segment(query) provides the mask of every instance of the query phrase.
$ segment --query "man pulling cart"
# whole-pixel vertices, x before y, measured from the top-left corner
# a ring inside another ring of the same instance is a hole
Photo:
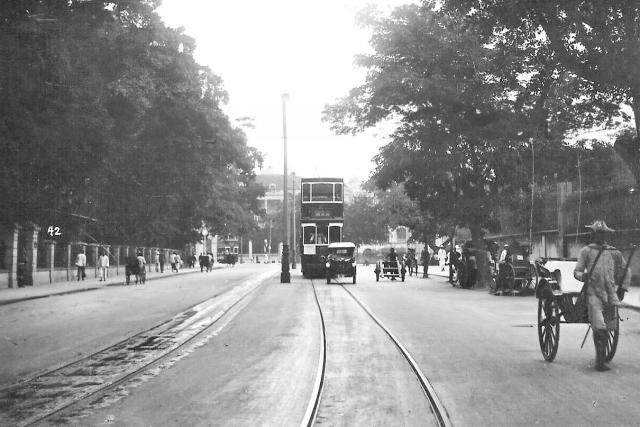
[[[574,277],[585,284],[586,290],[586,302],[589,323],[593,331],[593,336],[596,353],[596,370],[605,371],[610,369],[606,364],[606,347],[608,339],[608,332],[617,320],[617,308],[628,290],[630,283],[628,271],[628,266],[619,250],[606,244],[606,236],[614,230],[608,227],[604,221],[599,220],[586,227],[592,228],[593,242],[581,249],[574,272]]]
[[[580,292],[567,292],[562,290],[560,272],[536,261],[536,265],[541,277],[536,290],[538,301],[538,334],[541,351],[546,361],[553,361],[557,353],[559,342],[559,333],[560,323],[575,323],[590,324],[587,333],[592,329],[596,356],[595,367],[599,372],[609,370],[607,363],[612,360],[616,352],[619,336],[619,321],[618,308],[630,284],[629,265],[636,248],[632,247],[627,262],[619,250],[612,246],[606,244],[606,236],[613,231],[604,221],[598,220],[588,226],[592,231],[592,242],[581,250],[573,272],[574,278],[583,284]]]

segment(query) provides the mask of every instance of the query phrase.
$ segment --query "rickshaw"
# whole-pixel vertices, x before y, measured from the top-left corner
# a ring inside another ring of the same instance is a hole
[[[575,281],[571,272],[576,260],[543,258],[542,260],[534,262],[540,274],[540,280],[535,290],[535,294],[538,300],[538,334],[540,349],[545,360],[551,362],[555,359],[559,346],[560,324],[589,324],[586,291],[587,284]],[[605,322],[608,328],[608,337],[605,347],[605,362],[610,362],[613,358],[617,349],[619,337],[619,324],[620,320],[617,306],[611,306],[606,309],[604,313]],[[566,291],[562,289],[564,283],[574,281],[582,285],[580,291]],[[625,276],[627,272],[636,247],[632,247],[621,278]],[[563,262],[570,268],[565,269],[565,279],[557,266]],[[598,260],[599,254],[590,270],[589,275],[593,274],[593,269]],[[555,263],[548,261],[561,261]],[[586,333],[583,344],[587,337]]]
[[[136,256],[130,256],[125,258],[125,271],[126,285],[130,285],[130,276],[135,274],[135,283],[138,284],[138,282],[145,285],[146,279],[146,270],[145,265],[141,266],[139,261]]]
[[[376,279],[377,283],[381,277],[386,278],[393,280],[400,277],[402,282],[405,282],[406,269],[403,261],[400,258],[394,261],[377,261],[375,271]]]
[[[511,246],[505,261],[499,264],[496,280],[497,288],[507,294],[524,296],[534,293],[538,279],[538,271],[534,263],[530,262],[530,243],[523,243],[521,242]]]

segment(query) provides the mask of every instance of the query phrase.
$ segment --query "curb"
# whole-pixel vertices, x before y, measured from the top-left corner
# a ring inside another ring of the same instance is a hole
[[[99,285],[67,290],[61,290],[58,292],[43,293],[45,294],[8,299],[0,302],[0,306],[8,305],[21,302],[38,299],[47,298],[53,296],[59,296],[101,289],[107,287],[126,286],[126,278],[125,280]],[[155,275],[147,278],[146,281],[150,281],[170,277],[180,276],[200,272],[194,269],[193,271],[180,272],[176,273],[172,273],[172,276],[159,276]],[[222,267],[214,267],[214,269],[222,269]],[[131,286],[135,286],[135,283],[128,285]]]

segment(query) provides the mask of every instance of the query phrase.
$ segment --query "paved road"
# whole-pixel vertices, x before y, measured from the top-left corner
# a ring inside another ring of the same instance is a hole
[[[559,355],[553,364],[543,361],[537,339],[536,299],[532,297],[494,297],[485,292],[455,289],[438,276],[427,279],[408,277],[406,283],[382,280],[376,284],[372,271],[359,266],[358,285],[344,285],[386,325],[407,348],[433,386],[454,425],[636,425],[640,415],[636,402],[640,401],[638,354],[640,349],[640,313],[623,309],[622,338],[610,372],[600,373],[593,371],[593,345],[590,339],[583,350],[579,348],[586,329],[583,325],[562,325]],[[319,361],[320,321],[310,282],[294,274],[292,285],[277,284],[277,274],[233,310],[208,336],[144,378],[129,381],[117,390],[50,422],[78,425],[299,425],[309,403]],[[4,363],[0,370],[2,386],[90,353],[165,320],[188,307],[247,281],[273,266],[245,266],[239,268],[158,280],[143,287],[111,287],[89,292],[0,306],[0,324],[5,332],[0,351]],[[316,424],[333,425],[430,425],[433,421],[414,378],[386,337],[339,285],[316,284],[327,327],[327,375]]]

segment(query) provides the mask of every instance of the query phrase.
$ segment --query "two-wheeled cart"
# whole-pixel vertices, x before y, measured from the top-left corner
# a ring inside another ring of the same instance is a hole
[[[535,291],[538,280],[538,272],[536,267],[530,260],[529,243],[520,243],[518,251],[508,255],[505,261],[499,264],[497,276],[497,288],[501,290],[506,294],[515,295],[530,295]]]
[[[540,349],[545,360],[550,362],[554,360],[558,351],[560,336],[560,324],[589,324],[586,292],[587,284],[585,283],[579,292],[564,292],[561,287],[562,279],[559,269],[552,271],[541,262],[536,261],[537,270],[540,277],[535,293],[538,300],[538,333]],[[607,363],[613,359],[617,348],[619,337],[619,326],[620,320],[617,306],[607,306],[604,312],[604,318],[608,332],[604,358]],[[627,272],[636,247],[632,247],[620,280],[624,278]],[[593,268],[598,260],[600,253],[592,266],[589,275],[593,272]]]
[[[387,278],[393,280],[400,277],[402,282],[406,281],[405,280],[406,270],[404,263],[400,260],[394,260],[392,261],[378,261],[374,270],[376,277],[376,281],[379,281],[380,277]]]

